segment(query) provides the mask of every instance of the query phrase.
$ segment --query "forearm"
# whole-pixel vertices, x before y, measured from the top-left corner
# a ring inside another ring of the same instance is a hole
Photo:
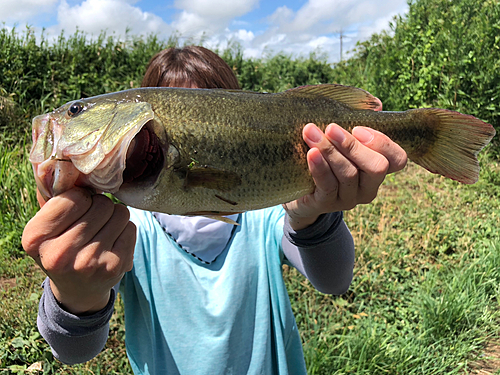
[[[354,261],[354,244],[351,234],[343,220],[343,216],[340,212],[321,215],[315,223],[304,229],[294,231],[290,225],[288,217],[285,217],[284,235],[282,242],[284,254],[288,261],[304,275],[308,278],[315,288],[324,293],[339,295],[347,291],[352,280]]]
[[[37,322],[39,331],[51,347],[55,357],[65,364],[73,364],[85,362],[96,356],[103,348],[107,340],[109,329],[109,321],[113,312],[114,303],[117,287],[113,288],[109,301],[105,308],[95,314],[84,316],[78,316],[65,311],[57,302],[50,288],[50,284],[47,279],[43,282],[44,292],[40,301]]]

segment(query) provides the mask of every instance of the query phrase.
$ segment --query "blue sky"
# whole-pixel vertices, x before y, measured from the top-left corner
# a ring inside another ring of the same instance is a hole
[[[327,53],[331,62],[340,60],[340,46],[339,31],[344,30],[343,47],[344,55],[355,46],[355,42],[369,38],[371,34],[389,29],[389,23],[395,15],[408,12],[407,0],[212,0],[175,0],[171,1],[135,0],[0,0],[0,20],[8,29],[16,25],[19,29],[29,24],[39,31],[45,27],[48,37],[58,35],[62,30],[71,33],[77,28],[90,34],[97,35],[104,29],[110,34],[123,35],[128,27],[133,35],[154,33],[165,39],[173,33],[196,42],[203,36],[205,46],[224,48],[230,40],[241,44],[247,57],[260,57],[264,54],[283,52],[290,54],[307,56],[312,50]]]

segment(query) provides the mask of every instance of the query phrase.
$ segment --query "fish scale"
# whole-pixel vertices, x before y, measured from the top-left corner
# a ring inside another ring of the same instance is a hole
[[[33,119],[34,143],[30,157],[39,189],[49,197],[60,187],[72,185],[62,177],[52,180],[45,173],[53,161],[46,156],[54,153],[53,134],[62,134],[73,142],[54,152],[79,161],[74,168],[86,170],[73,183],[113,193],[126,204],[143,209],[174,214],[203,214],[218,215],[257,209],[291,201],[314,191],[314,183],[308,169],[306,157],[308,148],[302,138],[302,129],[309,122],[315,123],[324,131],[332,121],[350,131],[355,126],[367,126],[384,133],[404,149],[410,159],[431,171],[465,183],[473,183],[478,180],[479,166],[476,155],[496,134],[492,126],[474,117],[442,109],[416,109],[403,112],[378,112],[380,102],[364,90],[340,85],[318,85],[300,87],[276,94],[263,94],[236,90],[163,88],[144,88],[103,95],[69,103],[53,112]],[[138,178],[123,184],[122,174],[127,165],[133,169],[134,162],[126,157],[128,146],[144,126],[156,136],[162,152],[163,164],[161,170],[150,164],[148,176],[139,171],[131,171]],[[78,138],[88,137],[92,129],[106,135],[106,152],[101,163],[88,174],[84,160],[97,160],[92,150],[86,154],[73,156],[68,150],[81,149]],[[81,111],[69,114],[68,110],[71,105]],[[112,178],[103,178],[103,173],[113,173]],[[101,172],[100,180],[91,176]],[[65,134],[73,131],[80,135]],[[92,181],[104,181],[100,185]]]

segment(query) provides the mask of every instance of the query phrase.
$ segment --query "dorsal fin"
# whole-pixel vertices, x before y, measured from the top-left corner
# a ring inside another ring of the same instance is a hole
[[[287,90],[280,94],[287,95],[292,95],[308,97],[324,97],[344,103],[354,109],[382,110],[382,102],[366,91],[355,87],[332,84],[323,84],[321,85],[313,85],[303,86]]]
[[[266,95],[272,95],[272,93],[266,92],[259,92],[246,90],[238,89],[228,89],[214,88],[216,89],[211,89],[209,90],[233,93],[239,94],[237,93],[243,94],[247,94]]]

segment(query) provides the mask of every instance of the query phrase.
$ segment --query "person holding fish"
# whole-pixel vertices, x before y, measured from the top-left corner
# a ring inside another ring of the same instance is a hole
[[[48,276],[40,303],[38,326],[57,358],[68,364],[84,362],[99,354],[106,342],[116,293],[121,291],[125,306],[126,344],[131,366],[135,374],[307,374],[301,342],[281,272],[283,263],[293,265],[321,292],[335,294],[346,293],[351,282],[354,262],[354,246],[351,234],[344,222],[342,212],[373,201],[386,175],[402,169],[406,163],[406,152],[379,131],[357,126],[351,133],[332,123],[323,131],[311,122],[303,128],[301,136],[308,147],[306,161],[315,186],[313,191],[291,202],[263,209],[225,215],[222,221],[202,216],[179,216],[127,207],[80,186],[78,176],[73,179],[74,185],[48,200],[46,194],[37,194],[41,209],[25,228],[22,241],[24,249],[32,256]],[[238,90],[239,84],[231,68],[216,54],[203,47],[170,48],[155,55],[149,64],[142,87],[166,86],[196,89],[215,88]],[[146,131],[138,134],[129,147],[128,158],[140,160],[137,165],[127,161],[128,174],[134,179],[146,169],[139,162],[146,157],[143,144],[153,151],[156,146],[141,139],[150,139],[152,135]],[[204,177],[220,176],[217,171],[205,172],[196,170],[197,159],[186,173],[200,173]],[[221,187],[220,200],[232,202]],[[372,109],[380,110],[382,105],[377,99]],[[79,110],[73,106],[68,114]]]

